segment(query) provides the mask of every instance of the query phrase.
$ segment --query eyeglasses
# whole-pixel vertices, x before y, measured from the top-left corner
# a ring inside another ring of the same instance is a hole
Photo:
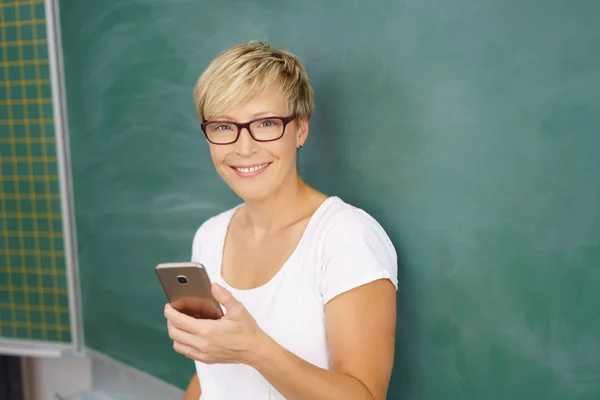
[[[267,142],[280,139],[284,134],[286,126],[295,119],[294,115],[287,117],[266,117],[254,120],[244,123],[238,123],[230,121],[206,121],[202,122],[201,127],[208,141],[213,144],[222,145],[235,143],[238,139],[243,128],[247,129],[253,139],[258,142]]]

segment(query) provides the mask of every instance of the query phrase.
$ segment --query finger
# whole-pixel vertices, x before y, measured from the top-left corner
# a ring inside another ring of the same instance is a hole
[[[213,333],[219,329],[218,320],[202,319],[197,319],[180,312],[172,308],[165,310],[165,316],[167,319],[168,326],[172,326],[178,329],[193,335],[205,338],[213,335]]]
[[[171,307],[172,306],[166,305],[164,314],[166,319],[174,326],[185,331],[190,332],[194,332],[198,330],[197,324],[204,321],[196,319],[178,311]]]
[[[171,318],[174,316],[179,315],[183,315],[183,313],[177,309],[173,307],[170,303],[166,303],[164,309],[164,316],[167,318]]]
[[[168,303],[166,303],[164,309],[164,317],[168,319],[168,320],[172,320],[174,317],[175,319],[178,314],[182,314],[180,312],[176,310]]]
[[[198,361],[207,364],[213,364],[215,359],[214,357],[207,353],[203,353],[192,347],[177,342],[173,342],[173,348],[177,353],[181,354],[190,359],[194,361]]]
[[[211,350],[213,347],[209,341],[186,332],[170,325],[169,336],[173,341],[173,347],[175,351],[186,356],[187,357],[199,361],[203,360],[206,361],[210,359]]]
[[[234,311],[241,311],[245,307],[233,296],[231,292],[222,286],[216,283],[211,286],[212,293],[216,300],[226,308],[228,313]]]
[[[193,334],[184,330],[178,328],[172,324],[168,322],[168,332],[169,336],[172,340],[180,343],[186,345],[193,347],[198,347],[200,342],[201,343],[204,341],[202,337]]]
[[[183,343],[175,341],[173,341],[173,348],[176,352],[185,356],[189,358],[197,358],[197,357],[194,352],[194,350],[191,346],[183,344]]]

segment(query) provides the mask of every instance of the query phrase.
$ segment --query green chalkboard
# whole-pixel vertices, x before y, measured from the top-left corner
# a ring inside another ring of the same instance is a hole
[[[322,1],[123,1],[63,0],[61,9],[86,344],[181,387],[194,371],[191,362],[173,352],[162,314],[165,299],[152,269],[157,262],[189,259],[193,232],[205,219],[239,202],[214,171],[194,110],[191,92],[197,76],[218,52],[240,42],[260,38],[291,49],[303,59],[315,88],[316,106],[308,143],[300,153],[300,172],[310,184],[367,210],[383,224],[401,253],[397,353],[389,399],[494,399],[597,400],[600,396],[600,161],[600,56],[599,3],[594,1],[524,0]]]
[[[26,2],[0,1],[0,261],[0,340],[32,340],[43,346],[52,342],[66,344],[72,341],[69,301],[62,221],[57,152],[52,105],[52,95],[44,0],[32,0]]]

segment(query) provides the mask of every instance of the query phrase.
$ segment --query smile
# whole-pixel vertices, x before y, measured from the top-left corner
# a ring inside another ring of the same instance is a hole
[[[232,166],[231,168],[240,176],[254,176],[259,174],[260,173],[267,167],[272,163],[269,162],[267,163],[250,166]]]

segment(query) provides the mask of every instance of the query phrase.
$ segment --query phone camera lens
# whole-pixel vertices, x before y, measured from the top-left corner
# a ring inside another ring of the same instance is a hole
[[[187,284],[188,282],[187,278],[184,276],[178,276],[177,279],[180,284]]]

